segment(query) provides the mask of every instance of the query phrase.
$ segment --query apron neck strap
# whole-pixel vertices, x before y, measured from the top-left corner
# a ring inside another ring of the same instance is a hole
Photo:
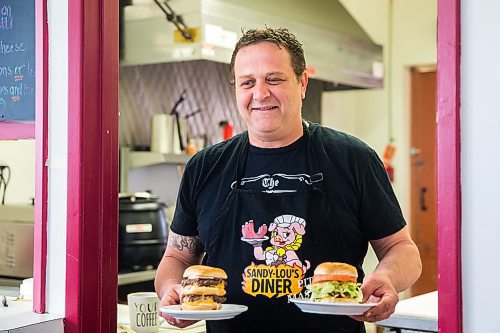
[[[248,132],[245,132],[243,136],[242,135],[242,140],[240,146],[240,152],[238,157],[237,166],[235,172],[235,185],[233,189],[239,189],[241,186],[241,179],[244,174],[244,170],[245,170],[248,153],[249,147],[250,146],[249,141]]]

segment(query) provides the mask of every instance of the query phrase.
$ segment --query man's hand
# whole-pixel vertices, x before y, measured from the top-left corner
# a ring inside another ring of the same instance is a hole
[[[422,266],[418,249],[415,244],[411,239],[406,226],[399,231],[382,239],[370,241],[373,248],[379,260],[377,267],[373,273],[366,276],[361,287],[364,297],[363,302],[377,303],[377,305],[369,309],[362,316],[352,316],[353,319],[374,322],[386,319],[395,312],[395,307],[399,299],[397,293],[402,291],[408,288],[417,280],[421,273]]]
[[[388,276],[376,271],[374,273],[366,276],[361,287],[363,294],[363,302],[372,303],[376,303],[377,305],[369,309],[362,315],[351,316],[351,318],[360,321],[374,322],[386,319],[394,313],[396,304],[399,300],[397,293]]]
[[[160,301],[160,307],[171,305],[180,304],[182,286],[174,281],[169,285],[167,286],[166,291]],[[197,322],[192,320],[181,320],[160,312],[159,314],[166,319],[167,323],[173,326],[179,327],[180,328],[184,328],[193,324]]]

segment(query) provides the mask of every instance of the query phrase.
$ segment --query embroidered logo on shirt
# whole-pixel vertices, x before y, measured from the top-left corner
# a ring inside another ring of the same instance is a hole
[[[260,294],[270,297],[280,297],[286,295],[291,295],[299,293],[303,289],[302,280],[306,271],[311,267],[310,262],[306,259],[303,263],[299,258],[296,252],[301,246],[306,224],[305,219],[292,215],[282,215],[275,218],[268,228],[264,223],[256,232],[254,226],[254,221],[251,220],[242,225],[242,237],[241,239],[254,247],[254,256],[256,260],[265,261],[265,264],[261,264],[257,265],[253,262],[244,269],[242,287],[244,292],[253,296]],[[264,249],[263,242],[269,240],[271,245]],[[266,235],[269,230],[270,236]]]
[[[315,182],[323,181],[323,177],[322,173],[313,175],[303,174],[292,174],[276,173],[272,175],[268,174],[264,174],[253,177],[246,177],[241,179],[239,185],[244,186],[248,183],[260,182],[260,186],[261,186],[264,192],[272,193],[291,192],[296,192],[296,189],[276,189],[279,185],[287,181],[289,186],[294,183],[302,183],[308,186],[312,185]],[[231,184],[231,188],[234,189],[236,181]]]

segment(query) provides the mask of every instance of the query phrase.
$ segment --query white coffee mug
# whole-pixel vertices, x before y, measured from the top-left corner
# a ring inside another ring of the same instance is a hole
[[[155,292],[135,292],[127,295],[130,323],[130,328],[139,333],[159,332],[159,320],[158,316],[159,304],[159,298]]]

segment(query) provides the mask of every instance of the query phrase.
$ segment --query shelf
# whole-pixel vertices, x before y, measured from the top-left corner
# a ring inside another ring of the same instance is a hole
[[[141,282],[150,281],[154,280],[156,273],[156,269],[151,269],[153,270],[142,271],[127,273],[119,274],[118,277],[118,285],[124,285],[136,283]]]
[[[150,166],[160,164],[186,164],[191,157],[191,155],[183,154],[166,154],[157,152],[143,151],[130,151],[128,157],[129,168],[136,168]]]
[[[165,165],[177,165],[179,170],[179,166],[184,166],[192,156],[187,154],[176,154],[172,153],[168,154],[158,152],[144,151],[132,151],[127,147],[122,147],[120,150],[120,192],[128,192],[128,178],[129,170],[137,168],[147,167],[151,166],[164,164]]]

